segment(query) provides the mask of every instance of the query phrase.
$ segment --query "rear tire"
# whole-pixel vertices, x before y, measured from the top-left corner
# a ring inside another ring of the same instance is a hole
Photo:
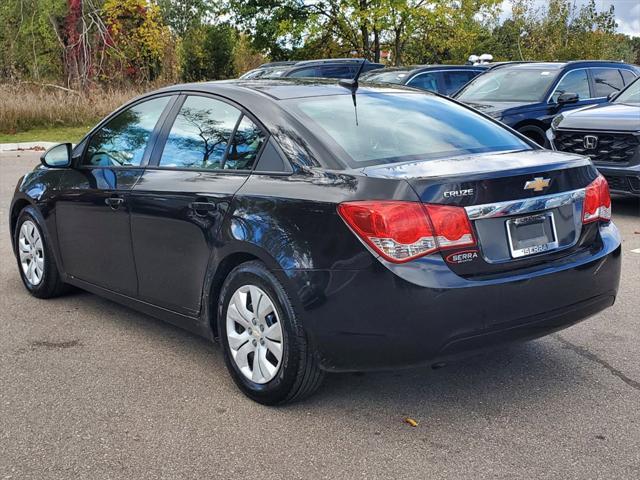
[[[19,272],[23,283],[31,295],[44,299],[56,297],[63,294],[68,290],[68,286],[61,279],[57,265],[50,246],[44,233],[44,229],[33,207],[28,206],[21,211],[18,217],[14,234],[15,253]]]
[[[240,265],[230,272],[221,290],[217,319],[219,335],[227,367],[235,383],[248,397],[262,404],[271,405],[281,404],[299,400],[313,393],[321,384],[324,373],[319,367],[315,353],[308,342],[302,325],[283,286],[264,264],[258,261],[252,261]]]

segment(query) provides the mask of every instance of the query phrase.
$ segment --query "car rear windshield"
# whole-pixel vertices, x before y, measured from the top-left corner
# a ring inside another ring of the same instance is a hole
[[[465,102],[482,101],[497,102],[503,101],[508,102],[537,102],[543,100],[548,89],[558,74],[558,70],[532,69],[517,68],[517,69],[506,68],[490,71],[473,79],[455,98]]]
[[[293,99],[288,101],[293,112],[322,140],[331,146],[349,166],[364,166],[415,160],[426,160],[470,154],[530,149],[529,145],[505,128],[490,120],[454,102],[431,94],[413,93],[364,93],[356,95],[357,107],[355,109],[351,95],[341,95]]]

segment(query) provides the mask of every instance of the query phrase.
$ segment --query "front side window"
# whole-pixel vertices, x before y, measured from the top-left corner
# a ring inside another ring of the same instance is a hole
[[[437,73],[424,73],[416,75],[406,84],[412,87],[419,88],[425,90],[436,92],[438,91],[437,78]]]
[[[476,77],[455,97],[464,102],[497,102],[501,101],[508,102],[535,102],[542,101],[549,88],[557,76],[559,71],[531,68],[499,68]]]
[[[583,69],[574,70],[567,73],[558,84],[551,98],[551,102],[556,103],[559,96],[564,93],[575,93],[579,95],[579,100],[583,100],[591,98],[589,86],[587,70]]]
[[[164,109],[168,103],[171,97],[165,96],[140,103],[122,112],[112,119],[92,136],[81,165],[106,167],[123,166],[137,166],[141,164],[148,141]]]
[[[505,128],[466,108],[441,97],[417,93],[364,93],[356,95],[357,111],[350,95],[341,95],[305,98],[287,100],[287,107],[312,131],[328,145],[333,145],[338,155],[353,167],[414,160],[428,160],[469,154],[531,149],[529,145]]]
[[[221,169],[229,141],[236,124],[241,114],[240,110],[226,103],[211,98],[200,96],[189,96],[180,109],[166,142],[159,164],[163,167],[205,169]]]
[[[624,85],[622,77],[618,69],[608,68],[596,68],[592,69],[595,85],[595,97],[605,97],[612,93],[622,90]]]

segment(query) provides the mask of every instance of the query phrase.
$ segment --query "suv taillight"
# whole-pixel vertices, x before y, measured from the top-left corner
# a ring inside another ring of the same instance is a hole
[[[602,175],[599,175],[592,183],[587,186],[583,206],[582,222],[585,224],[600,220],[607,222],[611,219],[611,202],[609,189],[607,181]]]
[[[343,219],[358,236],[384,258],[392,262],[399,263],[405,262],[440,250],[468,246],[476,244],[468,217],[464,208],[452,206],[399,201],[358,201],[341,203],[338,207],[338,212]]]

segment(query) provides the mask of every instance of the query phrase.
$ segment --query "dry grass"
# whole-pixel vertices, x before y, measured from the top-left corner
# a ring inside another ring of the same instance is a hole
[[[0,133],[11,134],[35,129],[65,126],[81,126],[92,125],[124,103],[143,92],[132,90],[94,90],[85,94],[78,94],[49,87],[44,87],[32,85],[14,85],[0,84]]]

